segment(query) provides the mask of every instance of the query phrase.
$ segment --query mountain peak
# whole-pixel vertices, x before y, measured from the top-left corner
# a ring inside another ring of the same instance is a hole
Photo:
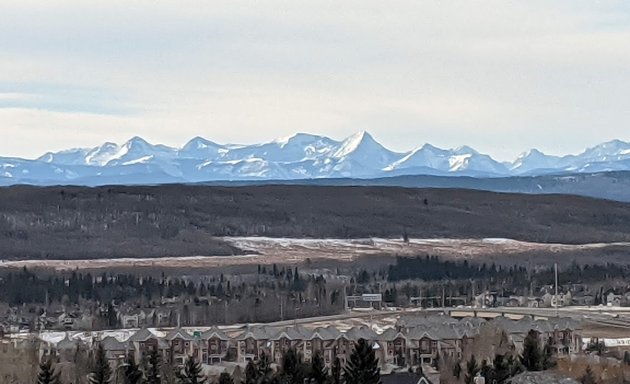
[[[468,154],[479,154],[476,150],[469,146],[465,145],[464,145],[455,149],[454,152],[461,155]]]
[[[126,146],[133,146],[138,145],[147,146],[152,145],[140,136],[135,136],[131,138],[126,142],[125,143]]]
[[[325,137],[307,133],[299,132],[292,135],[278,138],[273,140],[272,143],[280,145],[282,147],[291,144],[301,145],[302,144],[310,144],[311,142],[323,139],[327,139]]]
[[[216,143],[206,139],[200,136],[196,136],[189,140],[182,148],[183,151],[196,150],[200,150],[212,147],[218,148],[222,146]]]

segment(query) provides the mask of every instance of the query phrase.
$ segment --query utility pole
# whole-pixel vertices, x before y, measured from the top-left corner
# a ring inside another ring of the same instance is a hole
[[[555,316],[558,317],[558,309],[559,305],[558,298],[558,264],[556,263],[554,264],[555,276]]]

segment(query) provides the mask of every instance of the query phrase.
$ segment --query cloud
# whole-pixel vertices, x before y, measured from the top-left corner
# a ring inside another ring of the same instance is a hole
[[[45,150],[75,146],[87,146],[137,135],[176,146],[198,134],[221,142],[254,142],[305,130],[338,138],[366,128],[387,145],[399,151],[427,142],[449,147],[467,144],[507,160],[531,146],[553,153],[575,152],[591,144],[613,138],[630,140],[630,115],[625,99],[630,83],[630,11],[624,2],[547,1],[444,1],[438,2],[316,1],[188,1],[175,3],[138,0],[89,4],[78,1],[47,2],[30,0],[3,4],[3,21],[0,25],[0,114],[3,137],[0,154],[34,156]]]

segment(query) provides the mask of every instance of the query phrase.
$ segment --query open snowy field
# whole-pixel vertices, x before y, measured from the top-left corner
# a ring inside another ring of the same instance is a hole
[[[224,237],[224,241],[246,252],[246,255],[228,256],[152,257],[140,258],[100,259],[92,260],[38,260],[0,261],[0,268],[16,267],[45,268],[59,270],[119,268],[208,268],[262,264],[299,264],[319,261],[352,262],[364,257],[375,256],[385,258],[398,256],[435,255],[445,258],[460,260],[481,260],[485,262],[514,263],[514,258],[523,255],[528,255],[529,261],[538,262],[561,257],[567,255],[566,261],[572,260],[578,255],[585,253],[589,255],[607,252],[612,249],[621,254],[630,252],[630,243],[607,243],[571,244],[537,243],[497,238],[475,239],[410,239],[407,244],[400,239],[369,238],[363,239],[302,239],[255,237]],[[615,261],[608,257],[608,262]]]

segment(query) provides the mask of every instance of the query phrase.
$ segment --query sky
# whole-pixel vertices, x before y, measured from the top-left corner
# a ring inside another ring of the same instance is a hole
[[[365,129],[391,150],[408,151],[427,142],[448,148],[466,144],[502,160],[512,160],[520,153],[534,147],[551,154],[575,153],[610,139],[630,140],[630,3],[622,1],[506,1],[382,1],[362,0],[170,1],[0,0],[0,156],[35,157],[47,151],[99,145],[106,141],[123,142],[133,136],[141,136],[151,142],[180,146],[196,135],[221,143],[254,143],[302,132],[325,135],[338,140]]]

